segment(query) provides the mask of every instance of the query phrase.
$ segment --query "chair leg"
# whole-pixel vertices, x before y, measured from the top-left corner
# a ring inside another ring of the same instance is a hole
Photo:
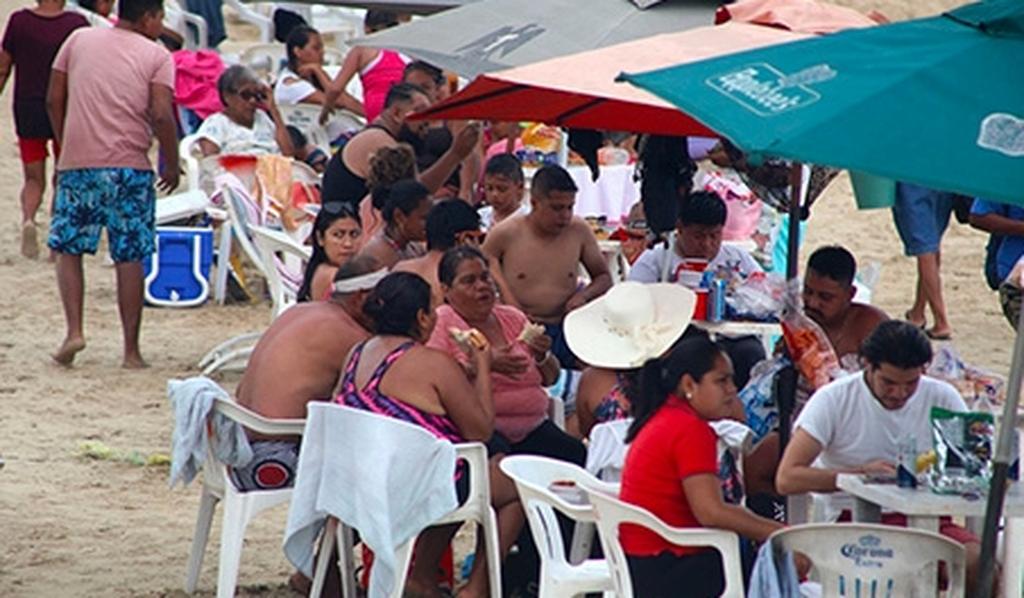
[[[232,500],[231,497],[226,497],[222,520],[222,527],[218,574],[217,598],[232,598],[235,594],[245,531],[248,522],[246,514],[247,509],[242,500]]]
[[[343,525],[338,528],[339,572],[341,576],[341,582],[343,598],[356,598],[357,593],[354,561],[352,551],[355,544],[353,529]]]
[[[501,596],[501,558],[497,517],[493,508],[487,505],[480,522],[484,537],[486,547],[488,575],[491,596]]]
[[[316,566],[309,594],[310,598],[320,598],[327,573],[327,569],[331,561],[330,557],[335,545],[336,531],[338,524],[338,520],[333,517],[328,517],[325,528],[324,528],[318,554]],[[339,555],[342,551],[342,547],[339,545]],[[346,593],[344,598],[349,598]]]
[[[410,539],[396,550],[395,557],[395,562],[396,566],[395,573],[395,584],[391,596],[393,598],[401,598],[404,593],[405,583],[407,579],[409,567],[411,562],[418,536]]]
[[[186,593],[191,594],[196,590],[207,543],[218,498],[204,487],[200,502],[193,539],[187,566],[185,588]]]

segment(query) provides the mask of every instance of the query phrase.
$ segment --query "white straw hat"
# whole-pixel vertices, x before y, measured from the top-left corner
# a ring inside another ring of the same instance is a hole
[[[564,333],[569,347],[580,360],[591,366],[616,369],[630,369],[639,367],[649,359],[660,357],[681,337],[692,318],[696,301],[696,293],[680,285],[665,283],[644,284],[636,282],[624,282],[615,285],[603,296],[568,314],[564,321]]]

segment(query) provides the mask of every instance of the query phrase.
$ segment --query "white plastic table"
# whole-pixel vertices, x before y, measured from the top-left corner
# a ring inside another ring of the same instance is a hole
[[[882,511],[902,513],[907,516],[908,526],[938,533],[941,516],[949,516],[970,518],[984,517],[986,506],[986,497],[971,500],[958,496],[937,494],[926,488],[919,487],[915,489],[901,488],[894,484],[867,483],[861,475],[841,474],[837,477],[837,487],[855,499],[853,521],[875,523],[880,521]],[[1006,492],[1003,514],[1007,521],[1004,536],[1005,553],[1003,567],[1003,595],[1020,597],[1024,564],[1024,491],[1019,483],[1012,483]],[[1015,593],[1010,588],[1018,588]]]

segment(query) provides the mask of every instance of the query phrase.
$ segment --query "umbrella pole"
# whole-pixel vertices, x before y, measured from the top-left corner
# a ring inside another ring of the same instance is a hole
[[[1024,311],[1018,325],[1011,364],[1003,415],[1000,425],[994,460],[994,468],[988,495],[984,522],[980,560],[982,567],[978,581],[977,591],[971,595],[982,597],[991,596],[994,583],[995,568],[994,566],[998,525],[1002,514],[1009,468],[1015,456],[1010,454],[1013,446],[1013,434],[1016,434],[1017,411],[1024,374]],[[1006,595],[1017,595],[1021,588],[1009,588]]]
[[[787,281],[793,281],[798,276],[801,209],[803,194],[803,166],[799,163],[793,162],[790,174],[790,199],[788,209],[787,265],[786,263]],[[779,410],[779,450],[780,460],[790,438],[792,413],[796,398],[798,378],[795,366],[790,366],[781,370],[777,375],[774,389]]]

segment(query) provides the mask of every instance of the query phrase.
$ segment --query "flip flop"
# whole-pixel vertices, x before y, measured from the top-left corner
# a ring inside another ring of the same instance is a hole
[[[926,330],[925,333],[929,339],[937,341],[949,341],[953,339],[952,333],[949,332],[937,334],[931,330]]]

